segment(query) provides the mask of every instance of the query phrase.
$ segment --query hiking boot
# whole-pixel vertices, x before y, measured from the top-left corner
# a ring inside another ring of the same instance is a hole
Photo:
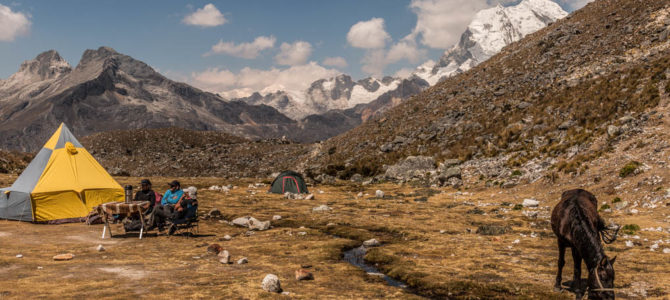
[[[168,230],[168,235],[172,235],[176,232],[177,228],[177,226],[173,224],[171,225],[170,226]]]

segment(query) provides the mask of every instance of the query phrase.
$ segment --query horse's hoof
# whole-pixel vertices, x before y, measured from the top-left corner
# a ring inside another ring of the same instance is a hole
[[[556,286],[553,288],[554,292],[562,292],[563,290],[563,288],[558,286]]]

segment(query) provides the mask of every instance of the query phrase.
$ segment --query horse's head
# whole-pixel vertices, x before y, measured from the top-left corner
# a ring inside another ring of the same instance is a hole
[[[612,260],[605,256],[594,269],[590,271],[588,278],[589,291],[588,292],[588,299],[615,299],[614,286],[614,282],[615,274],[613,266],[616,259],[616,255]]]

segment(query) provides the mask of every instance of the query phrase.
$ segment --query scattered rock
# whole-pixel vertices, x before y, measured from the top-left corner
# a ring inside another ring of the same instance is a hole
[[[326,205],[319,205],[321,206],[315,207],[311,210],[314,212],[325,212],[330,211],[333,209]]]
[[[257,230],[261,231],[266,230],[270,228],[270,221],[259,221],[259,220],[252,217],[246,216],[244,217],[237,218],[232,221],[234,225],[242,227],[246,227],[252,230]]]
[[[629,201],[620,201],[622,202],[618,202],[614,204],[615,209],[620,210],[621,210],[627,207],[629,203],[627,202]]]
[[[408,180],[414,178],[422,178],[428,173],[435,171],[435,161],[433,157],[427,156],[410,156],[397,164],[391,166],[386,170],[385,175],[386,178],[394,180]]]
[[[99,244],[96,249],[97,251],[101,252],[107,250],[102,246],[104,245]]]
[[[505,234],[507,230],[505,227],[496,225],[480,225],[477,230],[476,232],[477,234],[486,235],[500,235]]]
[[[361,192],[359,192],[356,197],[359,198],[363,197],[363,193]]]
[[[208,216],[211,218],[218,218],[222,217],[222,213],[216,208],[212,208],[208,213]]]
[[[74,258],[74,254],[70,253],[66,253],[68,254],[63,254],[55,255],[53,258],[53,260],[58,261],[63,261],[70,260]]]
[[[376,190],[375,195],[378,198],[383,198],[385,194],[384,193],[384,192],[380,190]]]
[[[631,241],[626,241],[625,243],[626,247],[633,247],[634,245],[635,244]]]
[[[224,250],[219,253],[218,252],[219,261],[220,263],[225,264],[229,264],[230,262],[230,255],[228,251],[226,250]]]
[[[269,292],[279,293],[283,292],[280,285],[280,281],[277,275],[271,274],[267,274],[262,281],[262,289]]]
[[[248,263],[248,259],[245,257],[242,258],[237,261],[237,264],[244,264]]]
[[[662,252],[665,254],[670,254],[670,248],[664,248]]]
[[[24,256],[22,254],[18,254],[17,253],[16,258],[21,258]]]
[[[524,208],[525,207],[538,207],[539,205],[539,201],[534,199],[524,199],[522,204]]]
[[[278,215],[274,215],[273,218],[273,220],[278,221],[276,220],[281,220],[282,218],[282,216]]]
[[[312,200],[314,199],[314,195],[312,194],[308,194],[305,198],[305,200]]]
[[[300,269],[295,271],[295,276],[296,280],[300,281],[303,280],[313,280],[314,278],[314,277],[312,273],[308,271],[303,269]]]
[[[381,243],[377,240],[373,238],[374,239],[367,240],[363,242],[363,245],[366,247],[376,247],[381,245]]]
[[[208,246],[207,251],[209,253],[216,255],[220,253],[223,249],[220,245],[216,244],[212,244]]]

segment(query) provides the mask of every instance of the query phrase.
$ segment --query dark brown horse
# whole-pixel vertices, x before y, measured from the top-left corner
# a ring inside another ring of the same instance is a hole
[[[561,290],[562,270],[565,263],[564,255],[566,246],[571,248],[574,265],[574,275],[572,283],[572,288],[576,295],[576,299],[581,299],[584,292],[581,286],[581,262],[584,261],[588,269],[588,299],[614,299],[614,271],[613,267],[616,257],[610,260],[605,254],[601,242],[601,234],[604,241],[611,244],[616,238],[616,231],[613,235],[605,233],[607,229],[603,220],[597,212],[597,200],[594,195],[587,191],[581,189],[567,190],[561,195],[561,200],[552,211],[551,223],[553,231],[558,238],[559,255],[558,260],[558,270],[555,285],[555,290]]]

